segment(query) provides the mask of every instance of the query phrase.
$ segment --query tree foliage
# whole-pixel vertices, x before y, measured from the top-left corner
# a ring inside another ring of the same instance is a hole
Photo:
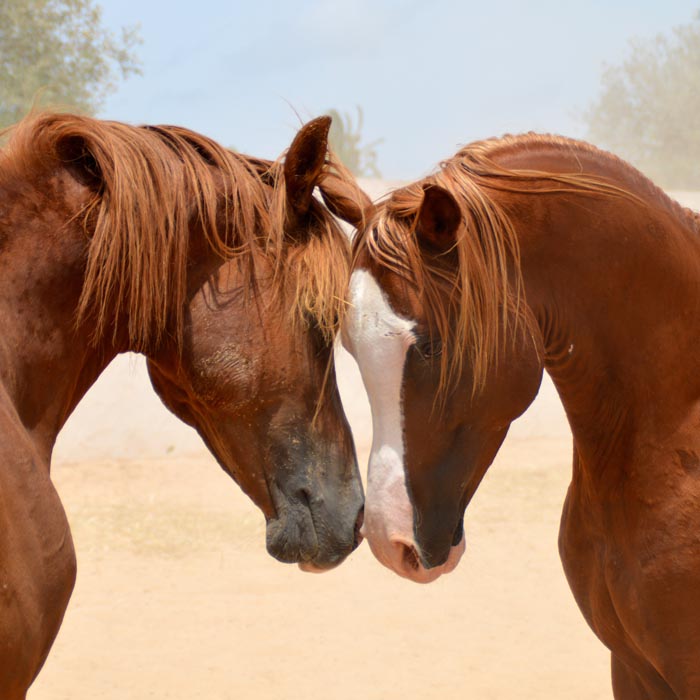
[[[603,74],[601,94],[585,114],[590,140],[610,149],[633,163],[659,184],[668,188],[687,189],[700,187],[700,14],[691,23],[675,28],[670,35],[659,35],[649,41],[632,41],[627,59],[620,65],[606,67]]]
[[[34,105],[49,106],[94,114],[101,106],[106,96],[116,88],[117,80],[141,71],[134,50],[141,41],[135,28],[123,28],[119,39],[102,27],[102,10],[91,0],[0,0],[0,128],[18,120]]]
[[[333,118],[329,135],[329,143],[331,148],[336,154],[344,165],[356,176],[381,177],[377,164],[377,155],[376,146],[381,143],[382,139],[376,140],[368,144],[362,145],[362,131],[364,122],[362,109],[358,105],[356,123],[348,112],[342,113],[332,108],[326,113]]]

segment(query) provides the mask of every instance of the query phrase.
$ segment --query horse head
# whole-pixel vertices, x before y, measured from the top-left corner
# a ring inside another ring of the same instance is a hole
[[[206,137],[178,127],[135,127],[59,115],[50,118],[55,153],[87,194],[84,217],[89,238],[85,281],[79,307],[79,327],[92,326],[94,343],[110,340],[119,349],[145,353],[153,385],[167,407],[198,431],[219,462],[261,509],[267,521],[267,548],[274,557],[313,570],[326,569],[342,561],[358,544],[363,495],[350,430],[342,409],[333,367],[334,340],[342,312],[349,269],[349,243],[329,209],[358,225],[363,196],[342,166],[331,173],[327,143],[330,118],[315,119],[300,130],[282,161],[270,163],[227,151]],[[322,191],[327,206],[313,196],[317,185]]]
[[[314,188],[330,178],[326,172],[328,119],[322,118],[307,124],[294,139],[281,168],[271,166],[266,194],[271,209],[267,226],[279,228],[278,237],[263,229],[256,232],[265,242],[261,245],[251,242],[248,254],[221,261],[215,254],[202,256],[190,270],[191,283],[183,329],[183,347],[168,345],[148,359],[152,383],[165,404],[178,416],[196,428],[223,467],[262,510],[267,521],[267,551],[283,562],[298,562],[304,570],[324,570],[341,562],[358,544],[363,495],[350,430],[341,405],[333,367],[333,346],[349,264],[344,236],[326,209],[313,196]],[[324,195],[348,218],[347,184],[342,178],[331,181]]]
[[[364,533],[376,558],[402,576],[426,583],[454,569],[465,549],[463,515],[468,504],[504,438],[511,422],[524,411],[537,393],[542,371],[538,350],[512,296],[497,297],[503,289],[510,289],[507,269],[495,271],[484,265],[479,273],[472,268],[462,277],[464,248],[477,248],[476,234],[465,226],[466,217],[452,193],[430,181],[395,192],[358,236],[343,335],[344,344],[358,362],[370,400],[374,433],[369,465]],[[485,309],[479,301],[496,294],[494,305]],[[490,284],[477,288],[480,273]],[[464,333],[472,322],[474,334]]]

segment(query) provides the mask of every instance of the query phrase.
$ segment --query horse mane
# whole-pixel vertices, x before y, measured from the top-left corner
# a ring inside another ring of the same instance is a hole
[[[472,143],[458,152],[457,156],[465,152],[480,153],[491,161],[514,150],[532,150],[544,147],[567,151],[577,160],[581,154],[590,154],[596,161],[612,166],[628,183],[624,186],[616,186],[612,181],[597,175],[587,174],[581,171],[569,174],[559,174],[535,170],[506,170],[505,179],[523,179],[529,184],[538,179],[561,184],[551,189],[540,187],[537,191],[542,193],[553,192],[561,193],[567,191],[564,186],[568,184],[572,186],[571,192],[581,192],[587,190],[591,193],[617,195],[634,200],[639,205],[648,206],[652,200],[680,219],[692,224],[698,221],[700,213],[682,205],[640,171],[623,159],[588,142],[552,134],[529,133],[514,135],[509,134]],[[517,187],[507,186],[502,182],[491,187],[514,192],[533,192]],[[596,186],[603,184],[602,190]]]
[[[119,329],[115,319],[126,317],[131,348],[143,352],[153,350],[168,333],[181,344],[187,293],[187,265],[193,235],[198,235],[208,248],[223,259],[240,258],[242,269],[253,270],[252,255],[261,252],[273,261],[278,290],[291,279],[296,289],[291,313],[308,320],[309,315],[328,337],[335,334],[349,268],[346,238],[327,209],[314,200],[310,213],[310,226],[323,230],[302,240],[291,240],[285,235],[286,221],[283,161],[264,161],[230,151],[201,134],[176,126],[135,126],[68,114],[45,113],[28,117],[9,130],[10,141],[0,152],[0,183],[27,180],[60,167],[80,167],[92,186],[92,197],[74,216],[81,219],[89,240],[85,278],[75,321],[94,323],[93,342],[100,341],[111,328],[114,341]],[[330,158],[325,169],[343,170]]]
[[[444,399],[453,379],[460,374],[465,355],[471,363],[474,394],[483,388],[489,369],[506,337],[516,329],[531,332],[533,321],[524,304],[519,244],[515,228],[505,208],[493,195],[494,191],[519,193],[534,196],[545,194],[571,194],[623,198],[648,207],[651,195],[677,214],[687,217],[691,215],[626,162],[589,144],[562,137],[529,133],[479,141],[463,147],[455,156],[442,162],[434,173],[421,180],[394,191],[377,208],[372,221],[354,240],[353,258],[365,251],[380,264],[408,281],[419,292],[432,334],[441,340],[439,400]],[[448,254],[434,255],[422,250],[416,235],[417,216],[423,201],[425,185],[439,185],[452,194],[461,209],[462,221],[455,245]],[[573,156],[584,151],[622,168],[624,176],[619,184],[604,176],[581,170],[565,173],[507,167],[498,161],[509,152],[542,148],[569,150]]]

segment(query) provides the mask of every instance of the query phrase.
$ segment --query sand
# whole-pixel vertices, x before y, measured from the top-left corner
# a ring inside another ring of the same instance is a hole
[[[566,439],[511,440],[505,445],[470,508],[466,521],[467,552],[456,572],[424,587],[398,578],[375,562],[365,544],[340,568],[323,575],[304,574],[295,567],[277,563],[264,552],[264,523],[258,511],[210,459],[195,458],[62,463],[54,475],[71,520],[79,561],[78,583],[61,631],[46,666],[29,695],[31,700],[164,699],[294,698],[351,700],[491,698],[562,698],[594,700],[610,697],[607,653],[586,626],[570,595],[557,555],[558,518],[569,475],[569,445]]]

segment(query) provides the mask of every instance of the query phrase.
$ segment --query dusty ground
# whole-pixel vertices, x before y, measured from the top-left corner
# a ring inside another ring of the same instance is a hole
[[[264,525],[257,510],[210,460],[204,457],[120,462],[60,463],[53,472],[72,524],[79,560],[78,582],[65,621],[48,662],[28,697],[32,700],[180,699],[297,698],[341,700],[448,699],[610,698],[607,654],[585,625],[569,593],[556,553],[558,518],[569,475],[569,444],[566,438],[507,441],[470,510],[466,522],[468,551],[456,572],[425,588],[403,581],[375,562],[365,544],[339,569],[318,577],[275,562],[264,551]]]

